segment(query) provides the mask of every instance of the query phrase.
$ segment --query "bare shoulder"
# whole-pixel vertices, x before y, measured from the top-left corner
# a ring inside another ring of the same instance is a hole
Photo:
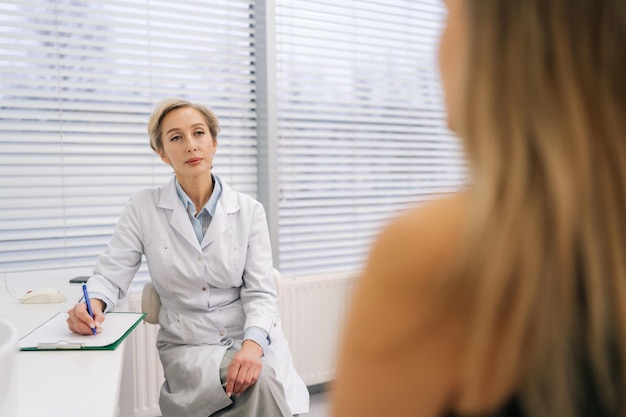
[[[428,310],[436,305],[433,295],[440,278],[446,274],[459,256],[468,215],[468,195],[458,194],[424,204],[407,212],[390,223],[380,234],[373,247],[359,282],[358,295],[363,300],[376,300],[379,305],[388,304],[385,308],[396,311],[399,316],[407,313],[401,309],[407,306],[419,306],[421,311],[412,311],[412,318],[429,316]]]
[[[461,241],[467,212],[467,196],[455,195],[422,205],[402,215],[390,223],[378,237],[356,288],[345,328],[343,344],[334,387],[334,415],[382,416],[430,416],[441,415],[453,407],[463,355],[462,325],[454,311],[439,308],[438,297],[434,296],[437,279],[456,254]]]
[[[394,275],[401,277],[406,275],[428,277],[437,272],[448,263],[451,257],[455,256],[460,244],[466,223],[468,208],[468,199],[466,194],[456,194],[451,196],[426,203],[407,212],[390,223],[382,232],[373,248],[370,260],[374,265],[379,262],[386,263],[388,268],[398,269]]]
[[[444,237],[446,232],[453,232],[459,228],[467,212],[467,198],[465,194],[456,194],[425,203],[411,210],[394,220],[389,226],[386,231],[391,234],[400,233],[410,233],[419,231],[422,235],[426,233],[432,234],[434,238],[441,236]]]

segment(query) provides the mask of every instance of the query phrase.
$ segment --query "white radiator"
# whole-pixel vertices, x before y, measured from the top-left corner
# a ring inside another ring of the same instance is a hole
[[[334,366],[339,335],[352,290],[354,280],[344,274],[342,275],[327,275],[316,277],[293,279],[283,279],[281,288],[280,309],[284,333],[290,345],[295,367],[307,386],[328,382],[334,378]]]
[[[119,417],[153,417],[161,415],[158,399],[161,386],[164,381],[163,371],[156,347],[156,342],[158,326],[142,322],[130,335],[126,343],[123,376],[120,397],[120,410]],[[128,302],[129,311],[141,312],[141,293],[132,293]]]
[[[293,279],[283,279],[280,291],[280,308],[283,330],[290,345],[295,368],[308,386],[329,382],[334,376],[334,366],[341,328],[353,286],[353,279],[345,274],[339,274]],[[125,364],[120,401],[120,417],[151,417],[160,416],[158,401],[160,388],[163,382],[163,373],[156,348],[157,326],[141,323],[128,339],[126,346]],[[129,297],[128,306],[130,311],[141,311],[141,293],[135,293]]]

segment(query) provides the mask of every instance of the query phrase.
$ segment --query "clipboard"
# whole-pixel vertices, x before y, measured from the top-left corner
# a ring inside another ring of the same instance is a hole
[[[68,317],[68,313],[58,313],[20,339],[19,344],[20,350],[25,351],[75,350],[114,350],[135,328],[144,319],[145,313],[125,312],[111,312],[106,314],[106,319],[102,324],[102,332],[96,335],[80,335],[70,331],[66,321]]]

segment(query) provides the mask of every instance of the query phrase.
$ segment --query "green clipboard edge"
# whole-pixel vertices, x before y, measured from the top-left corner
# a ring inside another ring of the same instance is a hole
[[[138,318],[132,326],[119,338],[114,342],[105,346],[77,346],[73,345],[66,347],[60,347],[56,345],[58,347],[50,348],[30,347],[20,348],[20,351],[34,351],[38,352],[45,351],[83,351],[106,350],[115,350],[138,325],[138,324],[142,322],[147,313],[125,312],[110,312],[109,314],[126,314],[130,313],[138,315]]]

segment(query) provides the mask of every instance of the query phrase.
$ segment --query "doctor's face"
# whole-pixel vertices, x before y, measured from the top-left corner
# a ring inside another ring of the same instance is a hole
[[[172,166],[178,178],[195,177],[210,174],[214,155],[217,148],[217,141],[212,137],[207,124],[201,112],[191,107],[183,107],[171,111],[162,119],[161,124],[163,149],[158,152],[164,162]]]

